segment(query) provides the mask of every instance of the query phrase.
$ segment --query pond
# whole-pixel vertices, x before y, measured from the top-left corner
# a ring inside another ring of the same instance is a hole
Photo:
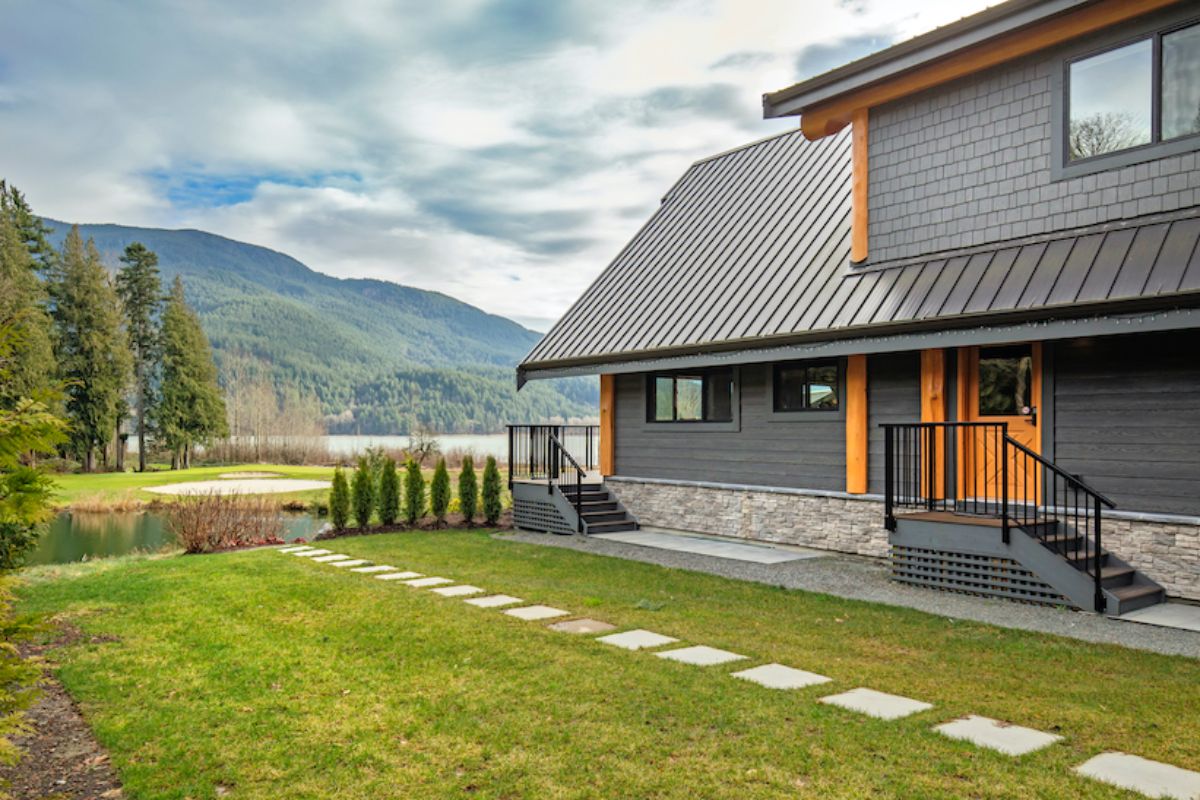
[[[59,513],[40,538],[37,547],[26,561],[27,565],[67,563],[139,552],[154,552],[172,544],[174,540],[162,516],[151,512],[105,513],[68,512]],[[307,514],[284,514],[285,539],[289,541],[299,538],[311,539],[324,523],[323,519]]]

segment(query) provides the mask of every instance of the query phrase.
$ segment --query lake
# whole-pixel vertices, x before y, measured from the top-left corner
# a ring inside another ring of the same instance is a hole
[[[494,434],[447,434],[434,436],[443,452],[457,450],[468,451],[479,456],[492,455],[502,462],[507,459],[508,445],[507,432]],[[331,454],[340,456],[359,454],[368,447],[382,447],[389,450],[406,448],[409,443],[409,437],[396,435],[328,435],[320,438],[327,446]]]

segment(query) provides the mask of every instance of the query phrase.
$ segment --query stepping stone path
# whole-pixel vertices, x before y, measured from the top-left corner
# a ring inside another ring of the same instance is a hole
[[[994,750],[1013,756],[1018,756],[1044,748],[1062,739],[1060,736],[979,716],[971,715],[964,718],[936,726],[933,729],[950,738],[970,742],[978,746]]]
[[[1166,764],[1119,752],[1111,752],[1096,756],[1074,769],[1077,773],[1100,781],[1138,792],[1149,797],[1160,798],[1173,798],[1177,800],[1193,800],[1200,797],[1200,773]]]
[[[500,594],[477,598],[468,598],[463,602],[482,608],[495,608],[524,602],[521,598]]]
[[[887,720],[897,719],[932,708],[932,704],[927,703],[896,695],[889,694],[866,688],[857,688],[844,693],[820,698],[819,702],[837,706],[874,717]]]
[[[484,590],[478,587],[467,585],[452,586],[439,588],[434,588],[432,591],[437,594],[447,597],[456,597],[465,596],[482,593]]]
[[[352,572],[359,573],[375,573],[380,572],[395,571],[397,568],[387,565],[374,565],[370,566],[358,567],[351,570]]]
[[[442,577],[435,577],[423,577],[405,581],[406,585],[420,588],[424,588],[446,584],[455,582],[450,579]]]
[[[332,554],[330,555],[324,555],[313,558],[313,561],[317,563],[329,563],[335,561],[347,560],[351,557],[343,554]]]
[[[421,573],[406,571],[404,572],[397,572],[388,574],[376,575],[374,577],[379,580],[389,581],[396,580],[409,580],[420,577]]]
[[[795,689],[830,682],[831,678],[821,675],[789,667],[776,663],[772,663],[733,673],[734,677],[760,684],[765,687],[775,689]]]
[[[355,567],[370,563],[369,560],[363,559],[348,559],[350,560],[332,562],[334,566],[342,568]]]
[[[292,546],[280,548],[279,552],[284,553],[290,553],[297,552],[305,550],[315,549],[308,545],[301,545],[297,546]]]
[[[549,628],[555,631],[578,634],[595,634],[615,630],[615,626],[609,623],[589,618],[584,618],[549,624]]]
[[[570,612],[552,607],[541,605],[534,605],[519,608],[509,609],[503,613],[527,621],[534,621],[568,615]]]
[[[292,553],[292,555],[299,557],[308,558],[319,556],[321,556],[332,553],[332,551],[324,549],[315,549],[313,550],[309,550]]]
[[[641,629],[637,629],[600,637],[596,641],[630,650],[637,650],[656,647],[680,641],[678,639]]]
[[[746,659],[746,656],[707,646],[699,645],[654,653],[658,657],[696,666],[708,666]]]

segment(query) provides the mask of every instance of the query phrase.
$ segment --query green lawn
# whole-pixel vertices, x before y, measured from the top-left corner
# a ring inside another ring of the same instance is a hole
[[[220,475],[239,471],[272,472],[284,477],[319,480],[331,480],[334,468],[319,466],[293,466],[269,464],[242,464],[229,466],[207,466],[175,471],[168,470],[143,472],[62,474],[53,476],[56,484],[55,503],[64,507],[83,499],[115,501],[128,497],[146,502],[170,499],[166,496],[144,491],[146,487],[158,486],[173,483],[216,479]],[[282,499],[326,500],[327,491],[289,493],[272,495]]]
[[[728,677],[739,666],[697,668],[621,650],[415,589],[265,550],[220,555],[146,559],[33,570],[22,592],[22,610],[56,615],[110,641],[58,651],[58,676],[76,697],[134,798],[212,798],[221,786],[236,798],[528,797],[535,798],[995,797],[1026,798],[1131,797],[1119,790],[1074,776],[1070,768],[1102,750],[1117,749],[1200,770],[1200,662],[924,615],[916,612],[490,538],[485,532],[377,535],[336,541],[337,551],[455,579],[631,627],[637,626],[750,655],[744,666],[775,661],[832,676],[834,683],[793,692],[772,691]],[[940,737],[929,726],[971,712],[1063,734],[1066,741],[1018,760]],[[864,685],[933,702],[934,710],[892,723],[816,703],[816,697]]]

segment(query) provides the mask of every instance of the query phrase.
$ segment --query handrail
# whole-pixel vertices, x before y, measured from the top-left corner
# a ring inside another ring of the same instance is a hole
[[[563,458],[575,469],[574,481],[566,481],[567,485],[573,488],[573,504],[576,512],[577,532],[583,533],[582,492],[582,487],[586,476],[586,472],[566,449],[556,435],[551,433],[548,437],[549,444],[554,450],[549,458],[554,470],[554,474],[548,482],[548,489],[552,493],[555,486],[566,496],[571,499],[563,488],[563,481],[561,477]]]
[[[1056,464],[1050,461],[1040,454],[1006,435],[1007,442],[1045,467],[1053,471],[1065,479],[1078,486],[1089,494],[1094,496],[1110,509],[1115,509],[1116,505],[1109,498],[1092,487],[1078,475],[1067,472]]]
[[[582,499],[584,482],[589,471],[598,468],[594,461],[598,454],[598,426],[586,425],[508,425],[509,449],[508,459],[510,491],[515,480],[534,482],[545,481],[547,493],[554,494],[556,489],[574,505],[577,519],[576,529],[583,533]],[[576,449],[577,456],[569,448]]]

